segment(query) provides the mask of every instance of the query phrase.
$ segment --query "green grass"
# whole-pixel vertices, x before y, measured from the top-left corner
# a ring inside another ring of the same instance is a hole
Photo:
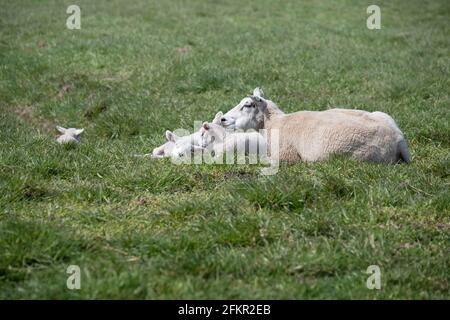
[[[449,298],[450,268],[450,197],[449,193],[450,151],[450,5],[448,1],[380,1],[382,30],[371,31],[366,28],[368,2],[360,1],[237,1],[77,1],[81,8],[81,30],[67,30],[65,10],[73,1],[20,1],[0,1],[0,298],[148,298],[278,298],[289,299],[314,298]],[[342,107],[384,111],[392,115],[406,136],[412,156],[411,165],[373,165],[337,158],[324,163],[283,165],[276,176],[262,177],[255,166],[197,165],[173,165],[169,160],[151,161],[130,156],[147,152],[164,141],[165,129],[192,128],[194,120],[210,120],[218,110],[227,111],[256,86],[262,86],[267,96],[287,112]],[[55,125],[86,128],[81,144],[75,148],[63,148],[55,143]],[[66,268],[73,264],[81,266],[81,290],[66,289]],[[378,265],[382,273],[382,290],[366,289],[367,266]]]

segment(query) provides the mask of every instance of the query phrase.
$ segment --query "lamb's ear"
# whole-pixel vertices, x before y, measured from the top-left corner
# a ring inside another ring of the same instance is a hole
[[[84,132],[84,128],[82,129],[78,129],[76,130],[76,134],[79,135]]]
[[[210,126],[208,122],[204,122],[202,126],[203,129],[207,131],[210,129]]]
[[[219,111],[215,116],[212,122],[214,124],[220,125],[221,121],[221,119],[223,116],[223,112],[221,111]]]
[[[168,130],[166,132],[166,137],[167,141],[176,142],[176,141],[178,138],[178,136],[174,133]]]
[[[60,126],[56,126],[56,129],[62,134],[64,134],[66,131],[66,129]]]
[[[163,156],[164,154],[164,150],[163,146],[159,146],[161,147],[154,148],[152,152],[152,156],[154,157]]]
[[[260,97],[262,97],[260,98],[264,97],[264,94],[261,88],[258,87],[254,89],[253,92],[253,96]]]

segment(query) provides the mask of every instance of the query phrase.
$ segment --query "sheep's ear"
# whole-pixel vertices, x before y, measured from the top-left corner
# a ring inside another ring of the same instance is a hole
[[[251,97],[253,98],[257,105],[258,110],[265,112],[267,108],[267,102],[264,98],[256,96]]]
[[[203,129],[207,131],[210,129],[210,124],[209,126],[208,122],[204,122],[202,126]]]
[[[66,131],[66,129],[60,126],[56,126],[56,129],[62,134],[64,134]]]
[[[223,116],[223,112],[219,111],[215,116],[212,122],[214,124],[220,125],[219,124],[221,123],[221,119]]]
[[[166,132],[166,138],[167,140],[172,142],[176,142],[176,141],[178,138],[178,136],[174,133],[168,130]]]
[[[260,98],[264,97],[264,94],[261,88],[258,87],[254,89],[253,92],[253,96],[258,97],[262,97]]]
[[[76,130],[76,134],[79,135],[84,132],[84,128],[82,129],[78,129]]]

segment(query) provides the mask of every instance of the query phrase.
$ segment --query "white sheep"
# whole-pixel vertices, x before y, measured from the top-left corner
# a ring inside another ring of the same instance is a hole
[[[148,156],[152,158],[161,158],[168,157],[170,156],[175,145],[175,143],[171,141],[167,141],[162,145],[153,149],[152,153],[144,155],[147,156]],[[166,130],[166,136],[168,131],[167,132]]]
[[[148,157],[157,159],[160,158],[166,158],[171,157],[174,152],[179,152],[180,148],[188,148],[185,146],[191,145],[190,139],[191,135],[183,136],[180,137],[173,132],[167,130],[165,134],[166,138],[166,142],[160,146],[153,149],[152,153],[145,154],[141,155],[133,155],[139,157]],[[194,139],[195,141],[199,141],[199,139]]]
[[[170,132],[168,136],[168,140],[175,143],[174,147],[172,150],[171,155],[173,159],[191,159],[192,155],[198,154],[205,149],[208,145],[204,145],[204,141],[203,137],[204,133],[203,126],[200,129],[192,134],[183,136],[178,136],[174,133]],[[216,124],[220,123],[220,119],[222,118],[223,114],[222,112],[218,112],[212,122]]]
[[[179,158],[186,157],[198,150],[204,149],[201,146],[202,139],[201,138],[201,133],[198,131],[192,134],[181,136],[179,136],[173,132],[170,134],[169,141],[174,142],[174,148],[172,149],[171,156],[175,158]]]
[[[253,157],[259,155],[261,159],[266,159],[267,152],[267,148],[264,137],[259,133],[255,131],[249,132],[231,132],[216,123],[212,123],[204,122],[201,129],[203,141],[202,146],[212,155],[216,162],[223,159],[224,153],[227,157],[227,161],[234,161],[234,154],[239,156],[248,155],[252,157],[249,160],[250,163],[256,163],[257,158]],[[238,158],[240,160],[245,162],[245,158]]]
[[[57,138],[57,142],[61,144],[78,144],[80,141],[81,134],[84,130],[85,129],[67,128],[67,129],[60,126],[55,127],[62,135]]]
[[[291,162],[304,161],[311,162],[325,160],[332,155],[344,155],[354,159],[371,162],[384,163],[410,162],[410,157],[407,145],[402,133],[390,116],[381,112],[368,112],[359,110],[341,109],[332,109],[320,112],[304,111],[286,114],[273,102],[264,98],[263,92],[257,87],[252,96],[244,98],[239,104],[224,115],[221,119],[221,124],[226,128],[246,130],[250,128],[267,130],[266,140],[271,157],[282,161]],[[279,137],[277,152],[272,152],[271,137],[275,131]]]

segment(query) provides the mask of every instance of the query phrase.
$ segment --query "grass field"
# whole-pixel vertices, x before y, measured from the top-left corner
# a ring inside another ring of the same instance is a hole
[[[449,193],[450,151],[450,3],[446,1],[376,1],[381,9],[381,30],[366,29],[366,8],[373,2],[355,1],[240,1],[236,0],[200,1],[0,1],[0,298],[136,298],[159,299],[170,298],[267,298],[271,299],[344,298],[382,299],[387,298],[450,298],[450,197]],[[170,160],[153,161],[130,156],[145,153],[165,141],[164,130],[180,128],[193,129],[194,120],[210,120],[218,110],[227,111],[258,86],[286,112],[344,107],[389,112],[406,136],[412,156],[412,164],[391,166],[360,163],[338,158],[323,163],[283,165],[276,176],[262,177],[257,166],[174,165]],[[86,128],[79,147],[65,149],[55,142],[55,125]],[[75,3],[81,6],[81,30],[66,29],[66,7]],[[382,290],[367,290],[367,267],[374,264],[380,266]],[[68,265],[81,267],[81,290],[69,290],[66,286]]]

